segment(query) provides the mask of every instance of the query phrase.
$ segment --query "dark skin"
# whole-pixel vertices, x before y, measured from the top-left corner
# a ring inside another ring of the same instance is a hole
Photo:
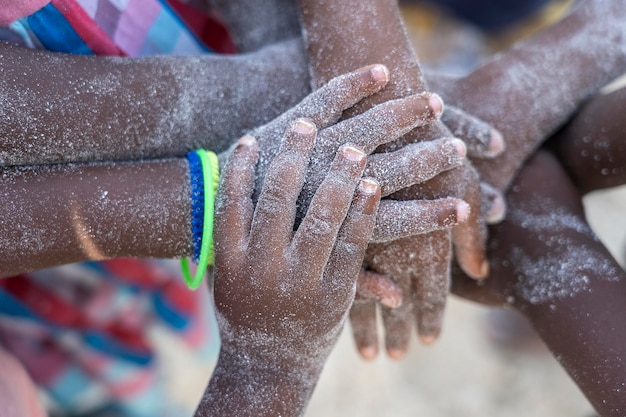
[[[357,62],[374,59],[378,62],[384,62],[394,73],[387,88],[352,110],[350,114],[361,112],[383,101],[426,90],[417,60],[402,27],[402,22],[395,0],[376,0],[343,2],[324,2],[301,0],[300,4],[302,20],[314,88],[322,84],[334,74]],[[457,258],[467,273],[476,278],[487,276],[488,266],[484,254],[486,231],[481,213],[481,195],[477,174],[469,164],[465,165],[411,189],[390,196],[398,200],[438,199],[450,196],[461,198],[470,204],[471,210],[468,221],[453,231],[453,235],[448,231],[440,231],[419,240],[419,247],[428,255],[421,258],[412,258],[414,273],[397,274],[393,269],[397,257],[390,263],[374,260],[369,250],[365,264],[379,272],[394,276],[404,290],[410,290],[411,286],[435,281],[428,296],[438,306],[430,312],[441,320],[447,295],[452,251],[451,241],[454,241]],[[421,311],[405,310],[406,306],[399,309],[385,311],[384,318],[388,326],[399,319],[404,320],[413,315],[423,324],[418,327],[423,340],[432,342],[439,334],[438,326],[426,326],[425,321],[433,322]],[[414,130],[393,145],[385,148],[387,152],[411,143],[452,136],[442,123],[432,123],[426,128]],[[403,342],[387,339],[387,350],[392,356],[401,357],[405,349]],[[415,297],[425,302],[426,292],[415,292]],[[359,9],[357,14],[346,12]]]
[[[494,58],[467,76],[455,82],[433,82],[434,90],[441,91],[446,102],[479,117],[499,130],[507,140],[507,150],[492,160],[474,160],[481,178],[502,191],[506,189],[524,160],[551,134],[571,116],[578,106],[609,81],[626,70],[626,57],[621,48],[624,43],[613,41],[625,38],[624,27],[621,23],[626,10],[621,3],[602,0],[578,2],[566,18],[537,36]],[[391,357],[399,358],[407,351],[410,339],[409,335],[416,322],[421,341],[432,342],[439,334],[447,284],[445,267],[451,246],[443,244],[443,237],[416,236],[370,247],[365,264],[374,271],[392,276],[405,294],[403,307],[393,310],[383,309],[386,348]],[[381,45],[407,45],[388,33],[396,33],[401,27],[396,23],[387,27],[384,14],[376,13],[378,26],[368,33],[388,40],[363,38],[366,43],[380,46],[373,51],[389,51]],[[360,350],[363,357],[372,358],[377,352],[376,339],[370,338],[368,347]],[[363,304],[358,314],[374,319],[376,306]],[[405,191],[410,199],[421,195],[423,186]],[[332,25],[325,33],[332,33],[332,27],[344,29],[350,19],[345,22]],[[430,262],[433,258],[429,253],[436,253],[441,257],[438,264]],[[454,233],[466,237],[473,236],[456,227]],[[463,269],[467,271],[457,249],[456,256]],[[351,58],[350,54],[344,51],[343,58]],[[463,181],[456,181],[458,187],[463,187]],[[329,42],[319,42],[321,49]],[[463,196],[468,202],[478,200]],[[583,42],[593,46],[581,48]],[[479,191],[470,188],[475,195],[480,195]],[[466,104],[464,100],[472,100],[472,105]],[[370,332],[358,330],[359,335]],[[414,70],[409,76],[416,77]]]
[[[598,241],[585,220],[581,197],[592,190],[626,184],[626,172],[613,164],[623,155],[619,150],[623,142],[622,117],[624,89],[610,94],[597,96],[583,106],[572,121],[548,142],[548,146],[560,155],[580,156],[568,161],[567,171],[552,154],[543,151],[532,158],[522,170],[507,195],[509,211],[504,222],[490,228],[490,253],[492,277],[478,284],[455,268],[452,290],[457,295],[489,306],[515,308],[528,319],[601,416],[620,416],[624,414],[622,389],[625,382],[621,361],[625,353],[623,339],[626,310],[623,306],[626,289],[626,275],[602,244]],[[353,307],[351,317],[358,350],[368,352],[377,333],[370,317]],[[593,158],[594,152],[601,152],[600,161]],[[591,134],[594,140],[583,140]],[[603,153],[606,148],[616,152]],[[602,171],[610,167],[610,174]]]
[[[554,157],[546,153],[540,153],[527,163],[507,197],[510,212],[504,222],[491,228],[490,256],[493,275],[480,286],[457,271],[452,288],[457,295],[488,305],[513,307],[527,317],[538,333],[601,416],[623,416],[625,411],[622,391],[625,381],[622,360],[626,352],[623,336],[626,329],[626,309],[624,305],[626,294],[626,276],[621,268],[595,236],[585,221],[580,192]],[[549,218],[556,219],[555,223],[549,223]]]
[[[0,260],[0,276],[7,276],[42,268],[86,260],[95,260],[127,256],[172,258],[189,256],[192,250],[191,241],[188,167],[186,160],[181,158],[136,162],[19,167],[5,167],[0,182],[0,193],[7,203],[2,206],[4,256]],[[259,162],[257,180],[261,187],[263,175],[276,152],[276,138],[296,118],[305,117],[317,125],[329,127],[319,131],[319,138],[325,144],[323,148],[314,150],[314,158],[331,158],[330,151],[348,141],[360,146],[369,143],[385,143],[398,137],[418,123],[425,123],[431,115],[424,97],[416,96],[379,106],[361,117],[334,124],[344,110],[384,86],[386,79],[376,76],[386,72],[372,72],[373,67],[367,67],[337,78],[270,123],[253,131],[264,159]],[[384,190],[424,180],[461,164],[465,148],[459,140],[441,140],[428,147],[414,147],[406,151],[388,154],[384,159],[375,158],[370,164],[375,170],[390,166],[379,178]],[[420,213],[408,227],[409,233],[446,229],[464,220],[465,203],[457,199],[442,199],[426,204],[416,201],[402,208],[408,213]],[[389,228],[399,209],[387,203],[377,218],[375,238],[386,240],[398,233],[408,233]],[[402,170],[407,162],[424,167],[397,181],[397,170]],[[309,172],[309,183],[321,182],[318,171]],[[370,135],[363,135],[363,126],[372,131]]]

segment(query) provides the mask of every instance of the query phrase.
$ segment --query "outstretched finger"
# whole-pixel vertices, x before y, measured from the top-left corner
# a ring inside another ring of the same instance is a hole
[[[375,301],[364,299],[355,299],[350,311],[349,316],[353,336],[357,350],[362,357],[367,360],[372,360],[378,355],[378,340],[376,314],[377,309]]]
[[[249,245],[256,250],[264,247],[265,255],[268,259],[281,255],[291,239],[293,231],[296,209],[296,202],[303,185],[310,156],[315,145],[316,127],[307,120],[301,119],[292,123],[286,131],[279,152],[269,167],[256,207],[251,227]]]
[[[288,114],[290,118],[309,118],[321,129],[334,123],[341,118],[343,111],[353,106],[361,100],[381,90],[387,83],[389,79],[389,71],[384,65],[376,64],[361,68],[349,73],[333,78],[325,85],[315,91],[292,109]]]
[[[290,253],[294,261],[304,265],[309,265],[312,274],[321,276],[331,253],[340,228],[346,216],[365,165],[365,155],[360,149],[347,145],[339,149],[326,177],[316,192],[306,214],[294,236],[291,244]]]
[[[442,121],[453,135],[461,139],[465,142],[469,156],[477,158],[494,158],[503,152],[505,147],[505,143],[500,132],[488,124],[456,107],[447,106],[441,117]]]
[[[467,183],[466,191],[463,197],[474,209],[469,214],[467,221],[455,227],[452,234],[456,260],[466,274],[475,279],[482,279],[487,277],[489,273],[489,264],[486,253],[487,229],[481,208],[481,189],[480,184],[476,181],[471,181]]]
[[[467,221],[471,212],[470,207],[465,201],[455,198],[444,198],[435,200],[411,200],[407,201],[385,200],[381,202],[373,235],[371,239],[371,243],[391,242],[395,240],[416,235],[423,235],[435,231],[449,229]]]
[[[430,123],[438,119],[443,109],[443,103],[439,95],[428,93],[409,96],[405,98],[387,101],[357,116],[347,119],[320,132],[320,143],[328,149],[335,149],[343,143],[350,142],[363,149],[369,155],[379,146],[397,139],[414,129]]]
[[[377,179],[381,185],[382,195],[386,196],[406,187],[426,181],[445,171],[452,169],[461,165],[466,153],[465,143],[455,138],[443,138],[435,140],[410,144],[394,152],[378,153],[369,156],[365,174]]]
[[[217,196],[215,210],[215,250],[218,258],[228,259],[236,261],[240,254],[240,250],[245,247],[248,240],[254,209],[251,198],[255,181],[255,167],[258,157],[258,146],[256,140],[250,136],[244,136],[239,140],[237,145],[230,155],[221,176],[221,182]]]
[[[420,249],[428,253],[437,254],[433,259],[426,259],[418,258],[413,266],[420,271],[419,275],[413,277],[413,297],[414,311],[418,335],[423,344],[430,344],[437,340],[441,332],[446,303],[450,290],[450,285],[452,249],[450,243],[450,239],[440,235],[449,234],[448,231],[429,234],[427,238],[420,240]]]
[[[350,208],[340,229],[327,265],[324,277],[325,290],[336,294],[342,292],[348,295],[350,303],[354,302],[357,280],[361,271],[361,267],[373,228],[380,198],[380,188],[377,182],[372,179],[366,178],[360,181]]]

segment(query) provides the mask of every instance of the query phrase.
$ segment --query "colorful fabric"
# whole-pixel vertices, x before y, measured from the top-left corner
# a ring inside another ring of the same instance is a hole
[[[234,47],[228,38],[226,29],[214,16],[204,15],[181,3],[162,0],[51,0],[48,4],[31,15],[20,18],[7,27],[20,39],[19,43],[52,51],[69,53],[126,56],[142,56],[163,54],[174,55],[187,55],[211,52],[230,53],[234,52]]]
[[[177,336],[188,353],[203,361],[215,360],[218,350],[218,335],[206,285],[194,292],[188,290],[181,276],[179,261],[118,259],[64,266],[0,280],[0,344],[22,361],[34,380],[47,395],[60,415],[72,416],[103,407],[119,417],[181,417],[186,414],[169,396],[163,379],[159,374],[159,359],[152,335],[156,330]],[[234,48],[223,26],[211,16],[205,16],[180,3],[151,0],[52,0],[41,9],[0,29],[0,39],[24,46],[68,53],[128,56],[163,54],[194,54],[212,52],[233,52]],[[8,10],[0,17],[12,14]]]

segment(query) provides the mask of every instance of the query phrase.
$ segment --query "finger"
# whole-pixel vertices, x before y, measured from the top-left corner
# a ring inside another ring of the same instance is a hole
[[[507,209],[506,205],[506,201],[502,193],[494,187],[489,184],[481,182],[481,195],[482,209],[486,223],[491,225],[499,223],[505,218]]]
[[[465,145],[462,141],[452,138],[444,138],[431,141],[422,142],[408,145],[394,152],[376,153],[369,156],[365,172],[366,175],[377,179],[381,185],[382,195],[386,196],[406,187],[429,180],[442,172],[452,169],[461,165],[466,153]]]
[[[378,302],[387,307],[392,308],[398,307],[402,302],[402,294],[400,289],[392,279],[385,275],[376,273],[368,270],[362,269],[357,282],[357,289],[356,300],[364,300]]]
[[[408,351],[413,327],[413,314],[412,310],[413,306],[413,302],[405,302],[397,308],[392,309],[382,306],[382,318],[385,331],[385,345],[388,356],[393,359],[398,360],[403,358]]]
[[[468,220],[460,224],[453,229],[453,240],[456,259],[460,266],[466,274],[475,279],[481,279],[487,277],[489,270],[489,264],[486,254],[486,250],[487,230],[481,208],[481,187],[477,181],[470,181],[467,184],[464,200],[468,202],[474,209],[470,212]]]
[[[378,355],[378,340],[376,318],[376,303],[373,301],[361,299],[355,300],[350,310],[349,316],[354,340],[357,350],[362,357],[367,360],[372,360]]]
[[[312,274],[321,276],[331,253],[340,228],[345,219],[365,164],[365,154],[360,150],[352,146],[343,146],[338,152],[325,179],[318,189],[313,198],[306,214],[294,236],[291,246],[290,252],[293,262],[304,265],[308,265]]]
[[[353,106],[364,98],[382,89],[387,83],[389,79],[389,71],[384,65],[376,64],[360,68],[355,71],[334,78],[306,98],[294,108],[289,117],[294,118],[298,117],[311,119],[315,125],[321,128],[331,125],[341,118],[343,111]]]
[[[469,220],[471,211],[469,205],[462,200],[455,198],[446,198],[434,200],[413,200],[407,201],[385,200],[381,201],[374,231],[371,239],[372,243],[390,242],[407,237],[426,234],[435,231],[449,229]]]
[[[251,198],[255,181],[255,167],[258,157],[258,146],[256,140],[250,136],[244,136],[239,140],[237,145],[229,156],[222,174],[219,189],[216,200],[215,213],[215,237],[214,242],[217,260],[221,258],[237,261],[248,240],[254,210]]]
[[[400,99],[387,101],[357,116],[347,119],[320,132],[320,143],[327,149],[334,149],[347,142],[352,143],[361,148],[369,155],[380,145],[397,139],[417,127],[423,126],[437,119],[443,110],[443,103],[440,97],[435,94],[425,93]]]
[[[286,132],[279,152],[270,165],[257,203],[251,228],[249,247],[264,251],[267,259],[281,255],[291,239],[293,231],[296,208],[296,202],[304,182],[310,156],[314,148],[316,132],[315,126],[308,121],[301,119],[292,123]]]
[[[430,344],[437,340],[441,332],[446,303],[450,290],[451,263],[452,253],[450,241],[447,237],[448,231],[429,234],[425,239],[420,240],[420,250],[428,253],[437,254],[432,258],[418,258],[415,267],[420,273],[413,277],[413,295],[414,311],[418,335],[423,344]]]
[[[355,193],[354,198],[339,232],[326,269],[325,278],[331,289],[336,292],[339,288],[349,288],[351,292],[356,290],[356,281],[360,274],[365,252],[372,233],[380,200],[380,187],[376,181],[370,178],[365,178],[360,180],[358,187]]]
[[[505,144],[501,133],[488,124],[458,108],[447,106],[441,117],[442,122],[446,125],[452,134],[465,142],[469,156],[479,158],[494,158],[503,152],[505,148]]]

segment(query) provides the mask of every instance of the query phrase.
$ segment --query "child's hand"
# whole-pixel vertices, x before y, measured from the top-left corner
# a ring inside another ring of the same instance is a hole
[[[544,141],[569,119],[581,104],[609,82],[626,72],[626,26],[622,23],[626,17],[626,8],[623,3],[606,0],[591,0],[575,3],[570,14],[554,25],[503,53],[495,56],[473,72],[455,82],[449,79],[442,83],[430,84],[431,89],[441,94],[446,102],[459,107],[498,129],[506,139],[507,150],[493,160],[472,160],[481,175],[481,179],[503,190],[507,188],[524,162]]]
[[[347,145],[340,148],[298,229],[294,232],[297,199],[306,178],[306,171],[315,143],[316,129],[309,121],[299,120],[288,126],[281,148],[269,168],[256,207],[252,203],[258,149],[256,141],[250,135],[241,139],[227,163],[216,210],[215,250],[216,254],[214,293],[222,344],[219,363],[197,415],[268,415],[300,415],[311,393],[324,362],[340,332],[355,294],[356,281],[374,223],[381,190],[375,181],[361,178],[365,163],[365,154],[355,147]]]
[[[385,86],[390,76],[383,65],[371,65],[333,79],[327,84],[314,92],[293,108],[272,122],[250,132],[258,140],[260,151],[254,200],[260,191],[269,165],[279,149],[281,133],[292,120],[303,117],[312,120],[315,125],[330,127],[320,130],[305,184],[298,203],[297,221],[302,218],[314,193],[326,174],[337,148],[344,143],[353,143],[369,154],[381,145],[395,140],[418,126],[424,126],[435,121],[441,114],[442,104],[437,96],[425,93],[383,103],[358,116],[337,123],[344,111]],[[449,137],[425,143],[413,144],[397,150],[373,155],[368,161],[365,173],[379,181],[383,195],[388,195],[413,184],[426,182],[441,173],[462,166],[467,151],[461,141]],[[429,201],[423,201],[413,198],[408,202],[387,201],[380,211],[374,236],[376,241],[388,241],[411,235],[427,233],[432,230],[448,229],[467,220],[469,210],[466,203],[457,198],[434,198]],[[401,227],[397,227],[399,210],[403,211]]]

